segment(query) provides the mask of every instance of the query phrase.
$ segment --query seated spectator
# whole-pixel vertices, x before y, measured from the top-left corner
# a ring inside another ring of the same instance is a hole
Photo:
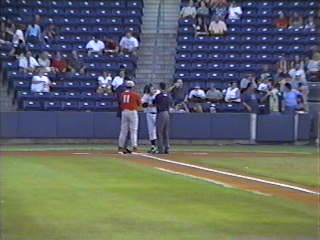
[[[18,64],[20,69],[25,72],[34,72],[35,68],[40,66],[36,59],[33,57],[31,52],[29,51],[27,51],[25,55],[23,52],[22,52],[18,58],[19,62]]]
[[[253,74],[247,74],[247,76],[242,79],[241,80],[240,85],[240,89],[246,89],[249,83],[252,83],[254,87],[258,88],[257,87],[256,78]]]
[[[232,82],[230,86],[226,90],[225,98],[225,102],[229,103],[234,102],[241,102],[240,94],[240,90],[239,90],[237,82]]]
[[[91,40],[87,43],[86,48],[88,51],[88,52],[89,57],[92,53],[97,54],[102,54],[102,53],[105,48],[105,44],[95,36],[93,36],[92,40]]]
[[[206,96],[205,91],[201,89],[199,85],[196,85],[193,90],[191,90],[189,94],[188,99],[190,103],[189,104],[190,108],[194,111],[192,112],[201,113],[203,112],[203,109],[201,103],[204,99],[205,101]]]
[[[61,53],[59,52],[57,52],[52,63],[52,66],[56,72],[57,73],[63,73],[67,72],[68,66],[67,62],[63,59]]]
[[[289,71],[289,74],[293,81],[299,83],[297,82],[301,82],[306,83],[306,76],[305,72],[303,68],[301,68],[299,64],[295,64],[297,65]],[[297,85],[295,84],[291,84],[292,86],[292,88],[297,89]]]
[[[276,64],[277,70],[277,72],[280,74],[281,73],[285,74],[288,73],[288,68],[289,68],[288,64],[289,65],[287,60],[285,56],[280,56],[280,57]]]
[[[44,75],[45,71],[43,69],[39,68],[37,72],[37,74],[32,77],[31,88],[31,92],[50,92],[50,88],[51,82],[48,77]]]
[[[220,90],[216,89],[214,85],[212,85],[210,89],[207,91],[206,96],[207,100],[211,102],[214,102],[219,101],[223,99],[223,94]]]
[[[182,8],[180,12],[180,17],[183,18],[195,18],[197,13],[196,8],[194,6],[192,1],[189,1],[189,5]]]
[[[10,56],[15,56],[16,58],[20,58],[19,57],[22,53],[25,54],[26,54],[27,50],[25,42],[24,42],[20,39],[17,45],[14,45],[12,50],[9,53]]]
[[[208,24],[209,10],[204,1],[200,1],[200,5],[197,10],[197,30],[201,30],[205,32],[208,32]]]
[[[43,32],[43,38],[46,43],[51,43],[51,40],[57,37],[58,36],[58,32],[56,27],[52,24],[48,26]]]
[[[25,34],[26,38],[26,41],[33,44],[40,44],[42,40],[42,36],[40,26],[34,22],[34,23],[30,25],[29,24]]]
[[[139,44],[138,40],[134,37],[133,37],[132,33],[128,32],[126,35],[121,38],[120,43],[120,47],[122,52],[125,53],[131,53],[135,55],[136,55],[136,52],[139,46]]]
[[[282,110],[286,113],[294,113],[297,109],[298,111],[299,103],[299,98],[301,98],[301,94],[297,91],[292,89],[292,87],[290,83],[285,83],[283,97],[283,102],[282,106],[283,106]]]
[[[302,28],[303,26],[303,18],[300,16],[299,15],[296,11],[293,15],[294,16],[290,18],[289,21],[289,28],[298,29],[298,28]]]
[[[288,19],[287,19],[282,11],[280,13],[279,11],[278,17],[275,23],[277,28],[280,29],[284,29],[288,28],[289,24],[289,23]]]
[[[86,69],[86,68],[82,59],[80,58],[79,57],[78,52],[75,50],[73,50],[71,56],[68,61],[68,67],[72,74],[73,73],[79,73],[84,74]]]
[[[295,55],[293,60],[289,62],[289,65],[290,69],[295,67],[297,64],[301,66],[299,67],[303,69],[305,66],[306,65],[304,60],[302,59],[301,58],[299,55]]]
[[[115,76],[111,84],[113,91],[114,91],[120,86],[124,83],[125,77],[125,71],[123,70],[122,69],[116,77]]]
[[[212,22],[210,23],[209,27],[209,31],[210,35],[218,36],[220,35],[224,35],[227,30],[227,28],[226,24],[223,20],[219,19],[220,18],[216,16]]]
[[[218,17],[223,20],[225,19],[228,12],[227,5],[227,4],[221,2],[220,4],[216,4],[212,5],[211,10],[211,14],[212,18]]]
[[[15,33],[16,29],[16,27],[14,23],[8,22],[7,22],[4,27],[6,28],[4,30],[5,34],[4,36],[6,41],[14,42],[13,41],[13,37]]]
[[[318,53],[314,53],[312,59],[309,60],[307,66],[307,74],[309,78],[310,81],[320,81],[320,54]]]
[[[173,108],[172,112],[179,113],[187,113],[185,112],[189,113],[190,111],[186,103],[185,102],[181,102],[183,103],[180,103],[174,106],[174,110]]]
[[[104,93],[109,93],[111,92],[111,88],[112,78],[111,73],[108,72],[104,70],[102,75],[98,77],[98,86],[97,93],[101,94]]]
[[[248,112],[258,114],[259,112],[259,104],[261,100],[260,97],[260,95],[256,94],[256,89],[252,83],[249,83],[246,89],[244,89],[242,94],[241,95],[241,100]]]
[[[234,1],[232,1],[228,9],[228,18],[231,19],[236,19],[236,20],[241,18],[242,13],[242,9],[241,6],[240,6]]]
[[[313,16],[309,16],[306,21],[305,25],[305,29],[314,29],[316,28],[316,24],[315,24]]]
[[[25,40],[23,31],[23,27],[20,23],[18,26],[17,24],[17,27],[13,35],[12,43],[15,45],[18,45],[20,40],[24,43],[25,43]]]
[[[109,38],[105,38],[104,41],[105,45],[105,49],[104,51],[105,53],[118,54],[120,50],[120,47],[118,43],[115,39]]]
[[[51,60],[49,56],[49,53],[45,51],[43,52],[39,55],[38,59],[37,59],[40,66],[41,67],[43,68],[43,71],[48,72],[52,71],[53,69],[51,67]]]
[[[186,99],[187,95],[187,91],[183,84],[183,81],[180,79],[178,79],[170,88],[169,86],[168,92],[170,92],[174,105],[181,103],[183,103]]]

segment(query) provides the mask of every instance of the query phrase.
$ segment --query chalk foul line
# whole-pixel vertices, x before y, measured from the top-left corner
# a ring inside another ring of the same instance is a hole
[[[182,166],[190,168],[197,169],[209,172],[216,173],[223,175],[252,181],[256,182],[261,183],[277,186],[282,188],[289,189],[306,193],[314,195],[320,196],[320,192],[311,191],[311,190],[296,186],[267,180],[262,179],[254,177],[251,177],[243,175],[237,174],[219,170],[208,168],[196,165],[179,162],[166,159],[158,157],[151,155],[140,153],[132,153],[135,155],[140,156],[151,159],[176,165]]]

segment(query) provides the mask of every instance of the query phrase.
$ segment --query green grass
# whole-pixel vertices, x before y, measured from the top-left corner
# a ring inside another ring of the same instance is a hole
[[[110,158],[94,157],[83,157],[66,158],[1,157],[1,188],[2,194],[1,215],[3,223],[2,228],[2,240],[102,240],[211,240],[215,239],[226,240],[245,238],[260,238],[295,239],[302,238],[317,239],[316,224],[317,213],[316,208],[302,204],[281,199],[263,196],[239,190],[227,188],[198,180],[166,173],[147,167]]]

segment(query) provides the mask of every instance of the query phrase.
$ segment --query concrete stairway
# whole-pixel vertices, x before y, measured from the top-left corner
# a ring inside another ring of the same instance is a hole
[[[147,0],[144,5],[144,13],[141,38],[138,63],[138,67],[136,73],[136,82],[139,88],[148,83],[156,84],[162,81],[167,82],[171,82],[173,78],[175,62],[175,55],[178,19],[179,12],[180,0]]]

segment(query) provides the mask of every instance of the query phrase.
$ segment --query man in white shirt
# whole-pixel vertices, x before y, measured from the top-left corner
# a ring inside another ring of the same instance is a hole
[[[86,48],[88,51],[88,55],[91,55],[92,53],[101,54],[102,52],[105,48],[105,44],[100,40],[96,37],[94,36],[92,40],[91,40],[87,43]]]
[[[289,71],[289,74],[290,76],[294,81],[306,83],[306,75],[304,69],[301,68],[300,64],[296,64],[294,68]]]
[[[218,36],[220,35],[224,35],[227,30],[227,26],[225,22],[217,16],[216,16],[212,21],[209,26],[209,33],[212,35]]]
[[[193,2],[191,1],[190,1],[188,6],[183,7],[180,12],[180,17],[183,18],[189,18],[187,17],[195,18],[197,14],[196,8],[193,6]]]
[[[36,59],[33,57],[31,52],[29,51],[27,51],[25,56],[24,53],[21,53],[20,57],[19,55],[19,64],[18,62],[19,68],[20,68],[25,72],[32,72],[36,69],[35,68],[40,66]]]
[[[44,69],[39,69],[38,74],[33,76],[31,84],[31,92],[50,92],[50,88],[51,82],[47,76],[44,76]]]
[[[204,90],[201,89],[200,86],[196,85],[194,89],[190,91],[188,98],[189,102],[190,101],[189,105],[190,107],[194,112],[201,113],[203,112],[203,110],[201,102],[203,100],[206,98],[206,94],[205,94]]]
[[[240,18],[242,14],[242,9],[239,5],[238,6],[234,0],[230,5],[228,11],[229,13],[228,18],[231,19],[240,19]]]
[[[136,55],[136,50],[138,49],[139,45],[139,44],[138,40],[134,37],[133,38],[132,33],[128,32],[125,36],[122,37],[120,41],[120,45],[121,51],[125,52],[126,53],[131,53],[135,55]]]
[[[125,71],[123,70],[118,73],[120,74],[116,76],[113,80],[111,84],[113,88],[113,90],[117,89],[118,87],[124,83],[125,73]]]
[[[111,91],[111,87],[112,77],[110,72],[104,71],[102,75],[98,77],[98,86],[99,84],[97,91],[98,94],[107,93],[109,93]]]

